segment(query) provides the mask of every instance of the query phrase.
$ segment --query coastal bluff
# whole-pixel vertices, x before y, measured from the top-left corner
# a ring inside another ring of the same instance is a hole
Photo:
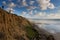
[[[55,40],[50,38],[48,35],[43,34],[41,32],[39,33],[38,30],[35,29],[34,27],[35,25],[28,21],[27,19],[21,16],[18,16],[19,15],[13,14],[8,12],[0,8],[0,40],[49,40],[50,39],[50,40]],[[40,34],[41,33],[41,34]]]

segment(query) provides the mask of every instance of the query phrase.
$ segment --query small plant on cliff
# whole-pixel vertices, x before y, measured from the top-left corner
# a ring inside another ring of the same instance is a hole
[[[31,39],[37,38],[39,35],[37,31],[33,28],[30,26],[26,26],[27,37]]]

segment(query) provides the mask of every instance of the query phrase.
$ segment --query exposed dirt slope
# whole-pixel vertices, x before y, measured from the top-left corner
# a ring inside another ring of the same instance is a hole
[[[50,40],[48,39],[47,39],[47,35],[44,34],[44,35],[40,32],[42,34],[39,34],[37,30],[34,29],[34,26],[36,26],[31,23],[26,19],[23,17],[15,15],[17,14],[12,14],[7,12],[4,10],[0,8],[0,40]]]

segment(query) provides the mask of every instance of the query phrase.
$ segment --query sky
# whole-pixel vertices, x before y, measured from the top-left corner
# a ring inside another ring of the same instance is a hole
[[[31,18],[44,19],[60,19],[60,0],[0,0],[0,8],[3,4],[4,8],[4,10],[5,10],[9,12],[10,9],[11,11],[11,13],[16,14],[20,16],[26,17],[27,18]]]

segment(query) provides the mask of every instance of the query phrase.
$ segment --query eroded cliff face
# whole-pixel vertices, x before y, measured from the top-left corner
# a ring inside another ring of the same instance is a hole
[[[24,18],[20,16],[18,16],[14,14],[9,13],[5,11],[0,8],[0,40],[30,40],[28,35],[27,34],[28,28],[27,27],[32,27],[31,23],[27,20]],[[34,29],[31,28],[32,33],[33,31],[32,30]],[[26,29],[26,27],[27,28],[27,32]],[[34,36],[34,35],[33,34],[33,36]],[[34,37],[30,36],[33,37],[31,39]]]
[[[47,36],[49,35],[43,34],[45,32],[41,33],[43,32],[37,32],[39,31],[35,29],[34,26],[36,27],[36,25],[29,22],[26,18],[19,16],[15,15],[17,14],[12,14],[7,12],[4,10],[0,8],[0,40],[50,40],[48,39],[53,40],[55,40],[50,38],[50,37]],[[39,28],[39,30],[40,30],[40,29]]]

